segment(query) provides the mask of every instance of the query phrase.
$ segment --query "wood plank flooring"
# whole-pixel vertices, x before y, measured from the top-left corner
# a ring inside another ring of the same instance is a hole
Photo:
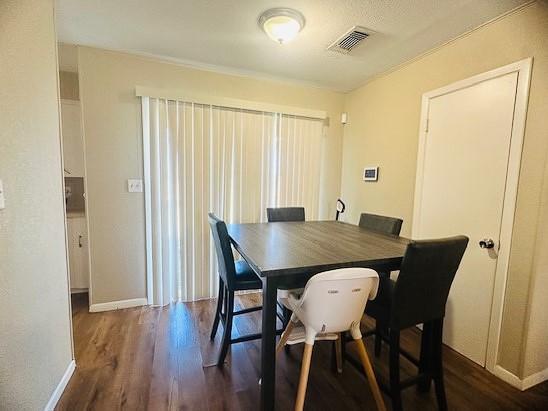
[[[101,313],[88,313],[86,294],[73,295],[73,323],[77,368],[56,409],[69,410],[257,410],[259,402],[260,341],[232,345],[227,362],[222,369],[213,366],[219,346],[222,326],[214,343],[208,339],[215,305],[213,300],[174,304],[165,308],[144,307]],[[498,379],[450,349],[444,348],[446,387],[449,408],[455,410],[548,410],[548,381],[525,392],[521,392]],[[323,342],[315,345],[305,406],[306,410],[348,410],[375,409],[373,398],[363,377],[347,363],[341,376],[331,371],[331,344]],[[282,353],[278,359],[276,397],[278,410],[292,410],[299,375],[302,347],[296,345],[289,354]],[[404,410],[436,410],[435,393],[420,394],[413,387],[403,391]],[[236,317],[233,336],[260,330],[260,312]],[[418,352],[420,333],[417,329],[402,332],[402,346],[413,353]],[[247,294],[236,298],[240,309],[260,304],[260,294]],[[380,377],[387,377],[387,351],[385,347],[380,359],[372,359]],[[402,378],[414,371],[414,367],[402,358]],[[367,338],[368,353],[373,353],[372,340]],[[347,347],[352,352],[354,347]]]

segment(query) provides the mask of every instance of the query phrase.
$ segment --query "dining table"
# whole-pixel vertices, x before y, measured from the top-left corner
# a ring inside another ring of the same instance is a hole
[[[399,269],[409,240],[403,237],[380,233],[340,221],[307,221],[301,222],[250,223],[228,224],[228,232],[233,246],[262,280],[262,298],[261,365],[260,406],[261,410],[275,410],[275,379],[276,365],[275,361],[277,304],[277,293],[280,288],[284,289],[304,287],[309,278],[318,273],[333,269],[348,267],[362,267],[371,268],[381,272],[388,272]]]

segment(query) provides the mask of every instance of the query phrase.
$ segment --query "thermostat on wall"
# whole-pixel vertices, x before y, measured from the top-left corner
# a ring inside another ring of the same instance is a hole
[[[365,167],[363,171],[363,180],[366,181],[377,181],[378,179],[378,166],[374,167]]]

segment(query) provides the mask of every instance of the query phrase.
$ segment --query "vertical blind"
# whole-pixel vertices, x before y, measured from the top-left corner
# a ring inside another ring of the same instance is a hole
[[[320,161],[323,124],[321,120],[276,113],[254,111],[148,97],[142,97],[145,186],[145,196],[147,219],[147,260],[149,299],[154,305],[164,305],[176,300],[191,301],[216,296],[218,284],[216,262],[206,214],[211,211],[228,223],[266,221],[266,207],[289,206],[305,206],[308,219],[317,219],[319,205]]]

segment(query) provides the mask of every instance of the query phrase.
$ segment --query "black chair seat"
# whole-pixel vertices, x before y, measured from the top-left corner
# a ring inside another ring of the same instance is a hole
[[[305,211],[304,207],[282,207],[278,208],[267,208],[267,218],[268,222],[294,222],[305,221]]]
[[[235,268],[236,280],[234,285],[235,290],[247,290],[262,289],[262,283],[260,279],[245,260],[239,260],[235,262]]]
[[[363,228],[385,234],[389,234],[399,236],[403,220],[399,218],[378,215],[374,214],[366,213],[361,213],[359,223],[358,225]]]
[[[402,410],[401,390],[413,384],[418,384],[419,391],[428,392],[433,379],[435,383],[436,394],[439,410],[447,410],[447,405],[443,377],[442,346],[443,322],[448,295],[454,278],[468,243],[468,238],[463,235],[445,239],[413,241],[409,243],[402,262],[398,279],[394,282],[387,276],[380,276],[380,287],[376,299],[369,302],[366,306],[365,313],[376,320],[375,337],[375,355],[380,356],[382,339],[389,342],[390,394],[392,401],[392,410],[398,411]],[[420,359],[416,359],[406,352],[400,349],[400,331],[418,324],[422,324]],[[419,367],[417,376],[401,381],[399,359],[400,354]]]
[[[300,222],[305,221],[305,207],[279,207],[277,208],[267,208],[267,219],[269,223],[284,222]],[[283,328],[286,328],[291,316],[292,312],[279,301],[278,300],[278,305],[281,309],[282,315]],[[296,284],[287,284],[279,289],[289,290],[302,287],[302,283],[298,283]],[[284,347],[287,351],[289,348],[289,344]]]
[[[368,302],[366,306],[365,313],[369,316],[374,318],[384,323],[388,323],[391,315],[391,305],[394,289],[396,282],[388,276],[379,276],[379,287],[376,298]]]
[[[241,314],[245,314],[262,309],[262,306],[247,308],[236,312],[234,308],[235,291],[246,290],[254,290],[262,288],[262,282],[247,263],[244,260],[234,261],[234,256],[226,225],[223,221],[216,217],[213,213],[209,213],[208,218],[211,229],[214,244],[218,260],[219,282],[219,291],[215,316],[210,337],[213,341],[217,332],[219,322],[223,323],[223,334],[221,347],[217,363],[218,366],[222,366],[228,351],[230,344],[248,341],[260,338],[262,334],[258,333],[245,335],[232,339],[232,330],[233,316]]]
[[[392,291],[394,286],[390,279],[390,272],[378,271],[380,281],[378,295],[376,299],[367,304],[366,309],[366,313],[381,322],[387,324],[390,317],[390,303],[392,295]],[[390,235],[399,236],[403,222],[403,220],[399,218],[368,213],[361,213],[359,221],[359,227],[380,233]],[[377,357],[380,353],[382,341],[381,330],[382,327],[377,324],[375,328],[375,354]],[[369,306],[375,303],[374,307]]]

